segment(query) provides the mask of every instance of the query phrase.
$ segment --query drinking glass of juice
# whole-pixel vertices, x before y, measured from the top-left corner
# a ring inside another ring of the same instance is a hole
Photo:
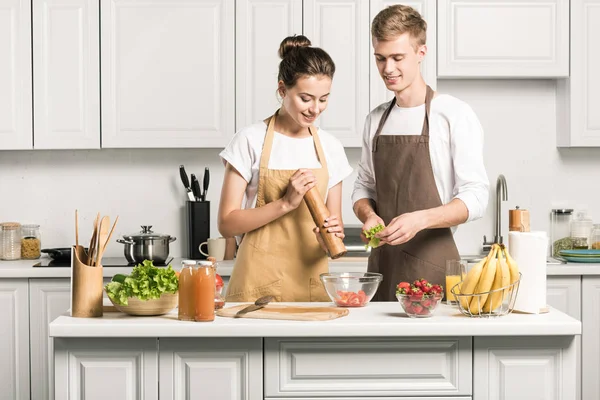
[[[445,287],[446,293],[446,304],[453,305],[457,304],[457,298],[452,294],[451,289],[457,284],[461,282],[464,278],[466,274],[467,264],[467,260],[446,260],[446,283]]]

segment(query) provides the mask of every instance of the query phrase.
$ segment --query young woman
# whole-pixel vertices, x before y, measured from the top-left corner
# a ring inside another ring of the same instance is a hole
[[[336,138],[324,131],[313,127],[313,123],[327,107],[335,66],[331,58],[324,50],[310,46],[310,42],[305,36],[293,36],[283,40],[279,49],[280,60],[277,92],[281,99],[281,108],[265,120],[240,130],[220,155],[226,165],[218,218],[219,231],[226,237],[243,236],[227,291],[227,302],[253,301],[262,296],[271,295],[278,301],[329,301],[319,278],[320,274],[328,271],[327,255],[318,229],[326,229],[343,238],[343,224],[341,218],[342,181],[352,172],[342,145]],[[316,228],[303,198],[305,193],[313,187],[318,189],[332,215],[323,227]]]

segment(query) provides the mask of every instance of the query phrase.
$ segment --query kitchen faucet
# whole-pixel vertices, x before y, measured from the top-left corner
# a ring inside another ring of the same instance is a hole
[[[501,201],[508,201],[508,193],[506,180],[504,175],[500,174],[497,179],[496,186],[496,206],[495,229],[495,233],[493,242],[489,243],[485,235],[484,234],[483,252],[486,253],[491,250],[491,245],[495,243],[503,244],[503,238],[501,232]]]

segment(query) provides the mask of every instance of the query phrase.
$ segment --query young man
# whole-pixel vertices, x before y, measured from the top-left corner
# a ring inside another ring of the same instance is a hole
[[[465,103],[449,95],[434,93],[424,80],[420,71],[420,65],[426,54],[426,23],[417,11],[407,6],[395,5],[382,10],[373,21],[371,30],[376,64],[387,89],[395,92],[395,98],[375,108],[367,117],[364,129],[362,155],[352,197],[354,212],[363,224],[363,231],[380,224],[387,226],[377,235],[381,240],[381,245],[373,250],[369,258],[368,271],[383,273],[383,280],[374,300],[395,302],[395,287],[400,282],[424,278],[433,283],[445,285],[445,262],[450,259],[458,259],[459,255],[453,237],[456,225],[481,218],[487,206],[489,184],[483,161],[483,130],[473,110]]]

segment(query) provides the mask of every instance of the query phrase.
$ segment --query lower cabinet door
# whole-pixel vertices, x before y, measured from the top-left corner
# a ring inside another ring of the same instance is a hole
[[[536,400],[571,400],[576,398],[577,388],[577,380],[576,369],[577,358],[576,353],[577,349],[575,336],[549,336],[545,337],[474,337],[473,388],[473,398],[477,400],[519,399]]]
[[[311,400],[472,400],[472,396],[450,397],[372,397],[319,397],[318,398],[312,397],[308,398]],[[307,398],[279,398],[267,397],[264,399],[273,400],[307,400]]]
[[[158,342],[156,338],[54,338],[55,362],[55,400],[158,400]]]
[[[263,379],[262,338],[160,338],[159,343],[159,363],[160,399],[165,400],[199,399],[222,400],[263,400]]]
[[[454,398],[472,395],[472,337],[429,337],[409,338],[377,337],[373,338],[265,338],[265,395],[269,398],[323,398],[331,396],[357,399],[379,397],[406,397],[433,398],[447,396]]]

